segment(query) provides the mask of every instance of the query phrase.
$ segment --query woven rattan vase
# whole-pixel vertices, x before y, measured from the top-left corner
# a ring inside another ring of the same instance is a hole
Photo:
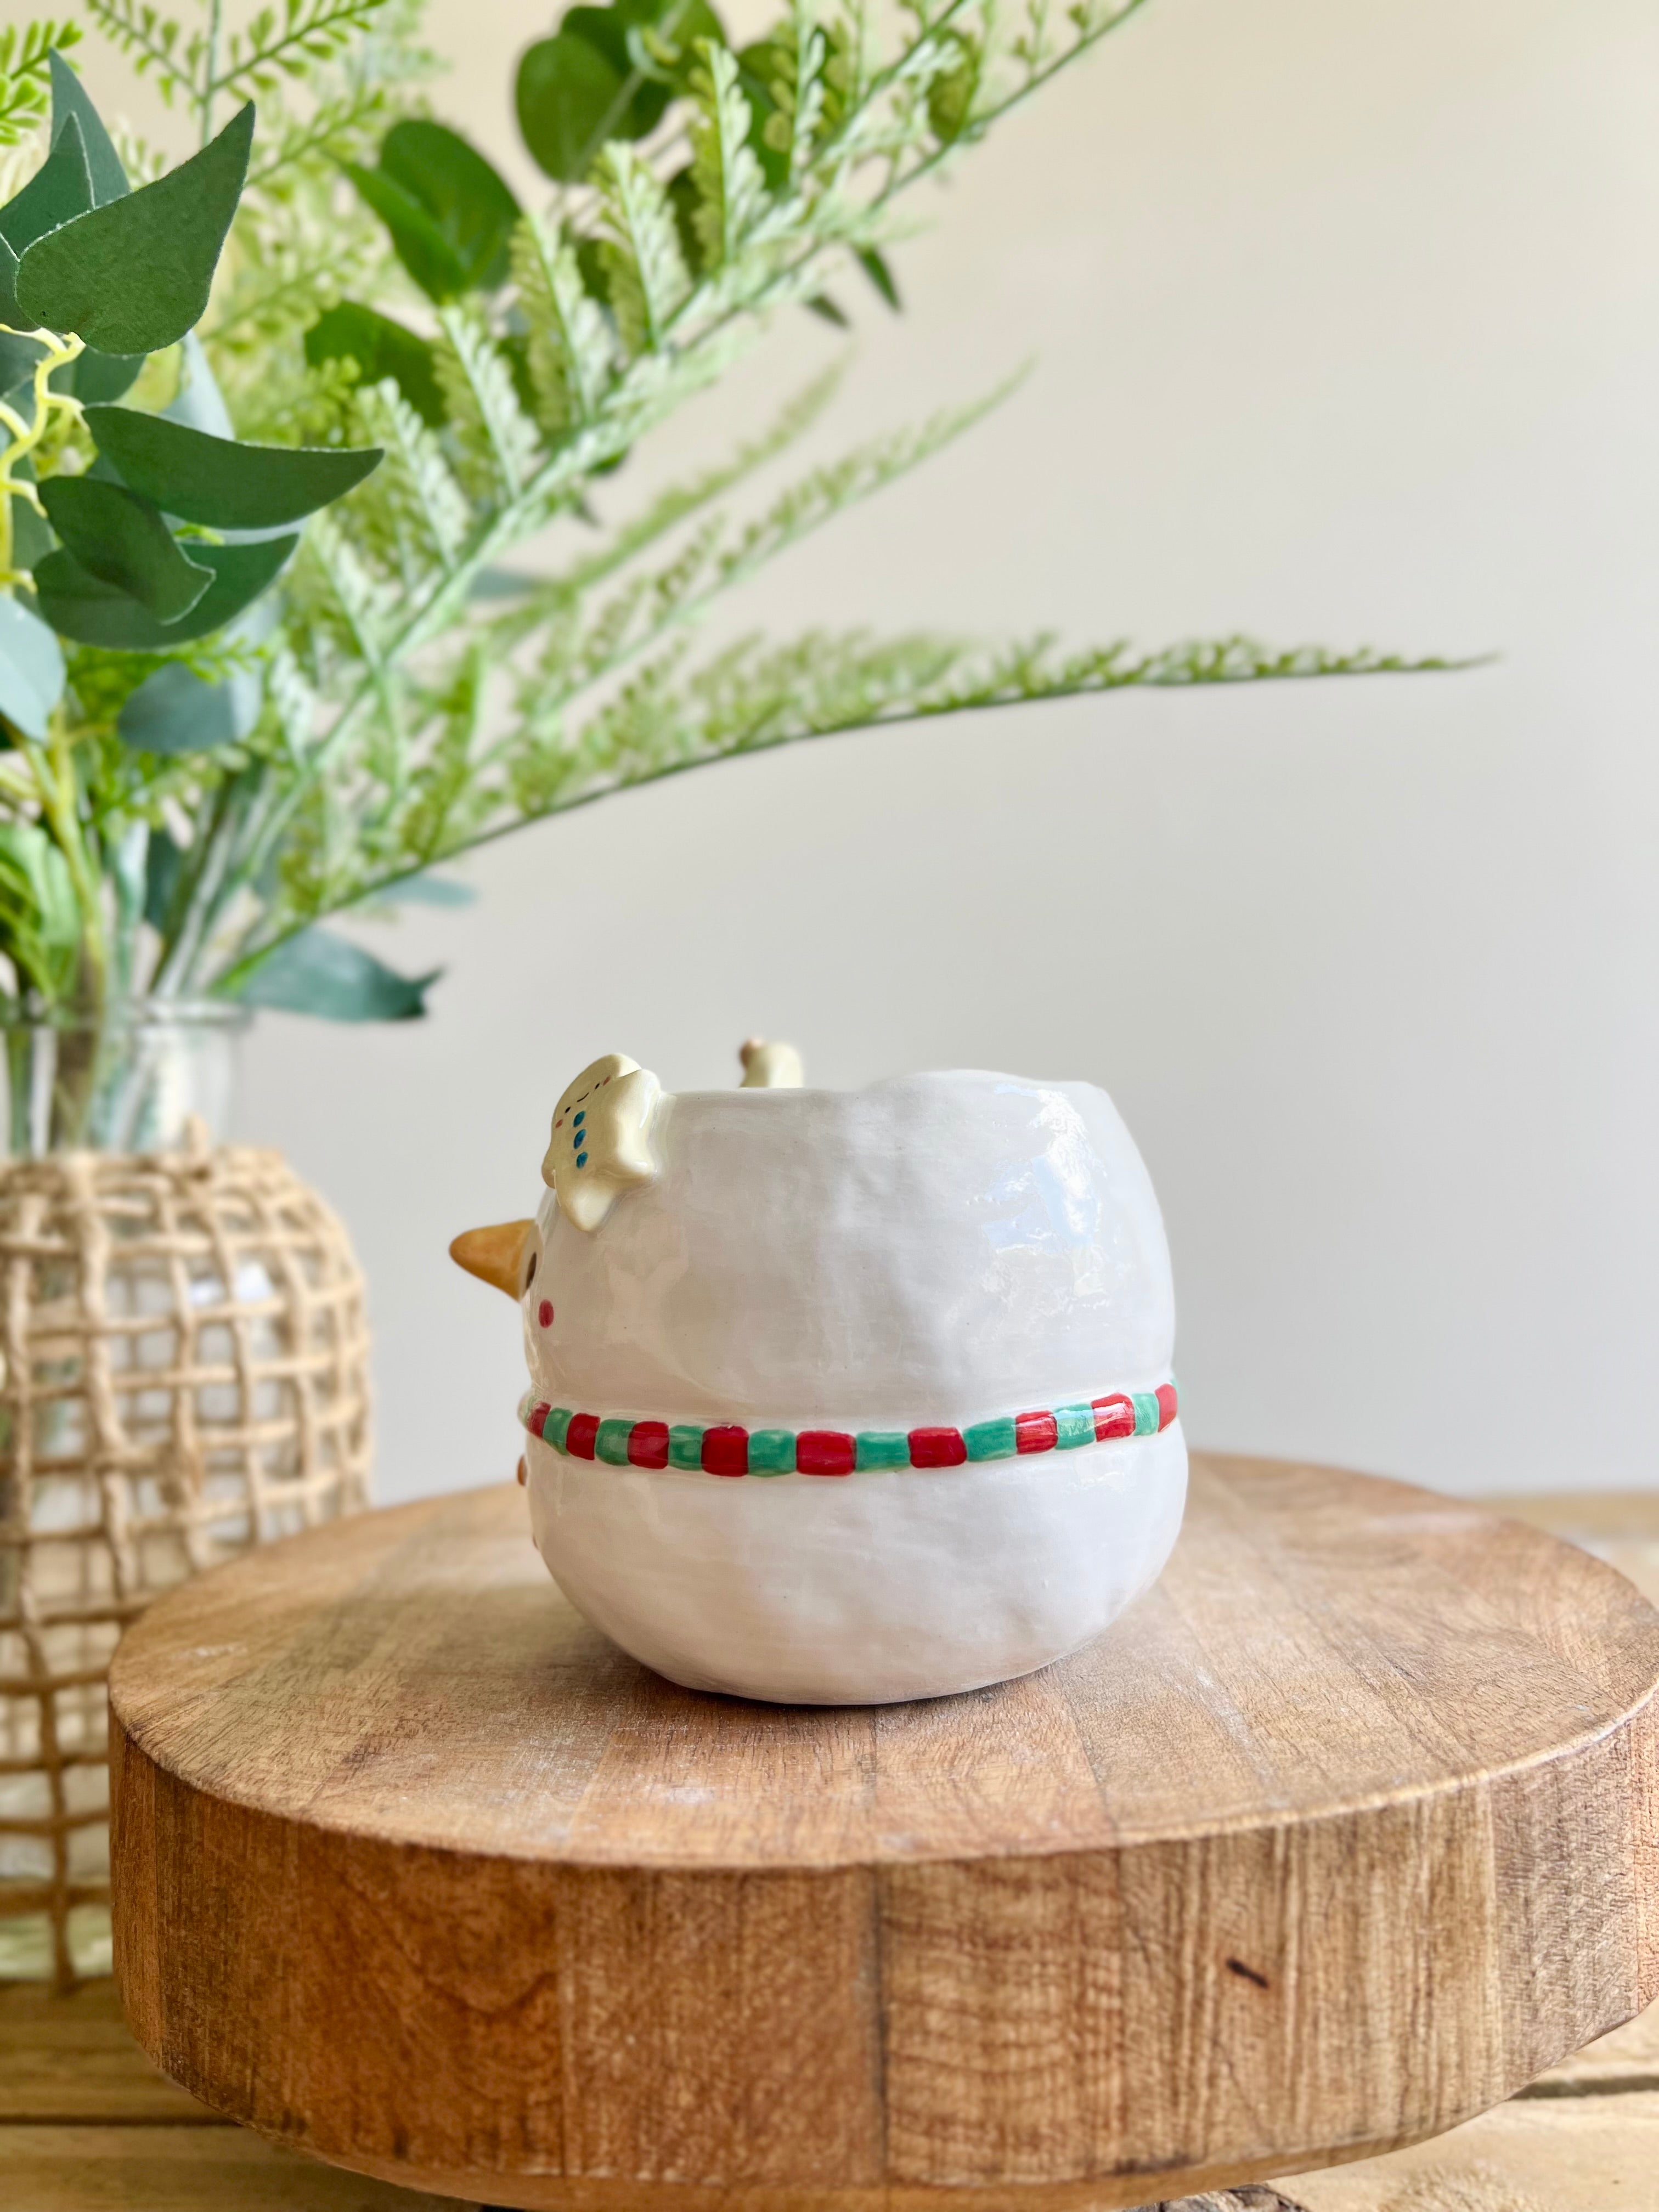
[[[236,1553],[358,1508],[366,1502],[370,1449],[367,1339],[361,1273],[341,1224],[275,1152],[211,1146],[203,1121],[191,1118],[174,1148],[121,1154],[76,1149],[0,1164],[0,1978],[51,1977],[61,1985],[108,1968],[105,1670],[120,1632],[160,1590]]]

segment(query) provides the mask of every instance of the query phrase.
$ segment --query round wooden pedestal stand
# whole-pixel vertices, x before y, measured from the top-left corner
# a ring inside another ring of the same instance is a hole
[[[331,2161],[441,2193],[570,2212],[1094,2212],[1374,2153],[1451,2127],[1659,1996],[1659,1616],[1609,1568],[1532,1529],[1394,1483],[1274,1463],[1199,1459],[1185,1534],[1162,1583],[1093,1649],[1025,1681],[950,1700],[874,1709],[774,1708],[682,1692],[628,1661],[564,1604],[532,1552],[515,1488],[447,1497],[308,1534],[181,1588],[137,1623],[112,1671],[117,1964],[133,2029],[163,2069],[221,2112]]]

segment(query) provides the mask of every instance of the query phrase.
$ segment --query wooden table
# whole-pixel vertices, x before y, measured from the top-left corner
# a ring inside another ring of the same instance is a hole
[[[118,2025],[106,1984],[66,2001],[19,1989],[0,1993],[0,2172],[12,2179],[21,2212],[91,2212],[92,2206],[168,2207],[168,2212],[260,2206],[391,2208],[441,2202],[303,2160],[224,2125],[145,2067]],[[1312,2212],[1425,2212],[1442,2199],[1463,2212],[1534,2201],[1561,2212],[1620,2205],[1640,2212],[1659,2200],[1659,2015],[1651,2014],[1549,2074],[1513,2102],[1419,2148],[1277,2184]],[[1659,1595],[1659,1500],[1552,1500],[1519,1509],[1544,1526],[1569,1527]],[[1457,2175],[1462,2195],[1422,2176]]]

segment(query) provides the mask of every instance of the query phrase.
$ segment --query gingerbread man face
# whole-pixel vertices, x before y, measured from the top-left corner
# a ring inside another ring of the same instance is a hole
[[[542,1165],[543,1181],[556,1192],[560,1209],[574,1227],[588,1232],[599,1228],[617,1196],[629,1188],[653,1180],[658,1171],[648,1142],[649,1126],[662,1090],[657,1077],[625,1055],[612,1054],[594,1061],[565,1089],[555,1109],[550,1141]]]

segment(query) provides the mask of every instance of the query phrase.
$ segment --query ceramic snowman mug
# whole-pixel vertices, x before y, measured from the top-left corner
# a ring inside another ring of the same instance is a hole
[[[1038,1669],[1096,1637],[1163,1569],[1182,1520],[1188,1465],[1170,1368],[1175,1318],[1167,1243],[1148,1174],[1109,1098],[1095,1086],[972,1071],[916,1074],[845,1092],[805,1089],[790,1048],[749,1045],[744,1088],[674,1095],[622,1054],[599,1060],[574,1080],[556,1108],[538,1216],[457,1238],[455,1258],[520,1300],[532,1387],[520,1407],[533,1537],[559,1587],[592,1623],[654,1670],[687,1686],[789,1704],[876,1704],[961,1692]]]

